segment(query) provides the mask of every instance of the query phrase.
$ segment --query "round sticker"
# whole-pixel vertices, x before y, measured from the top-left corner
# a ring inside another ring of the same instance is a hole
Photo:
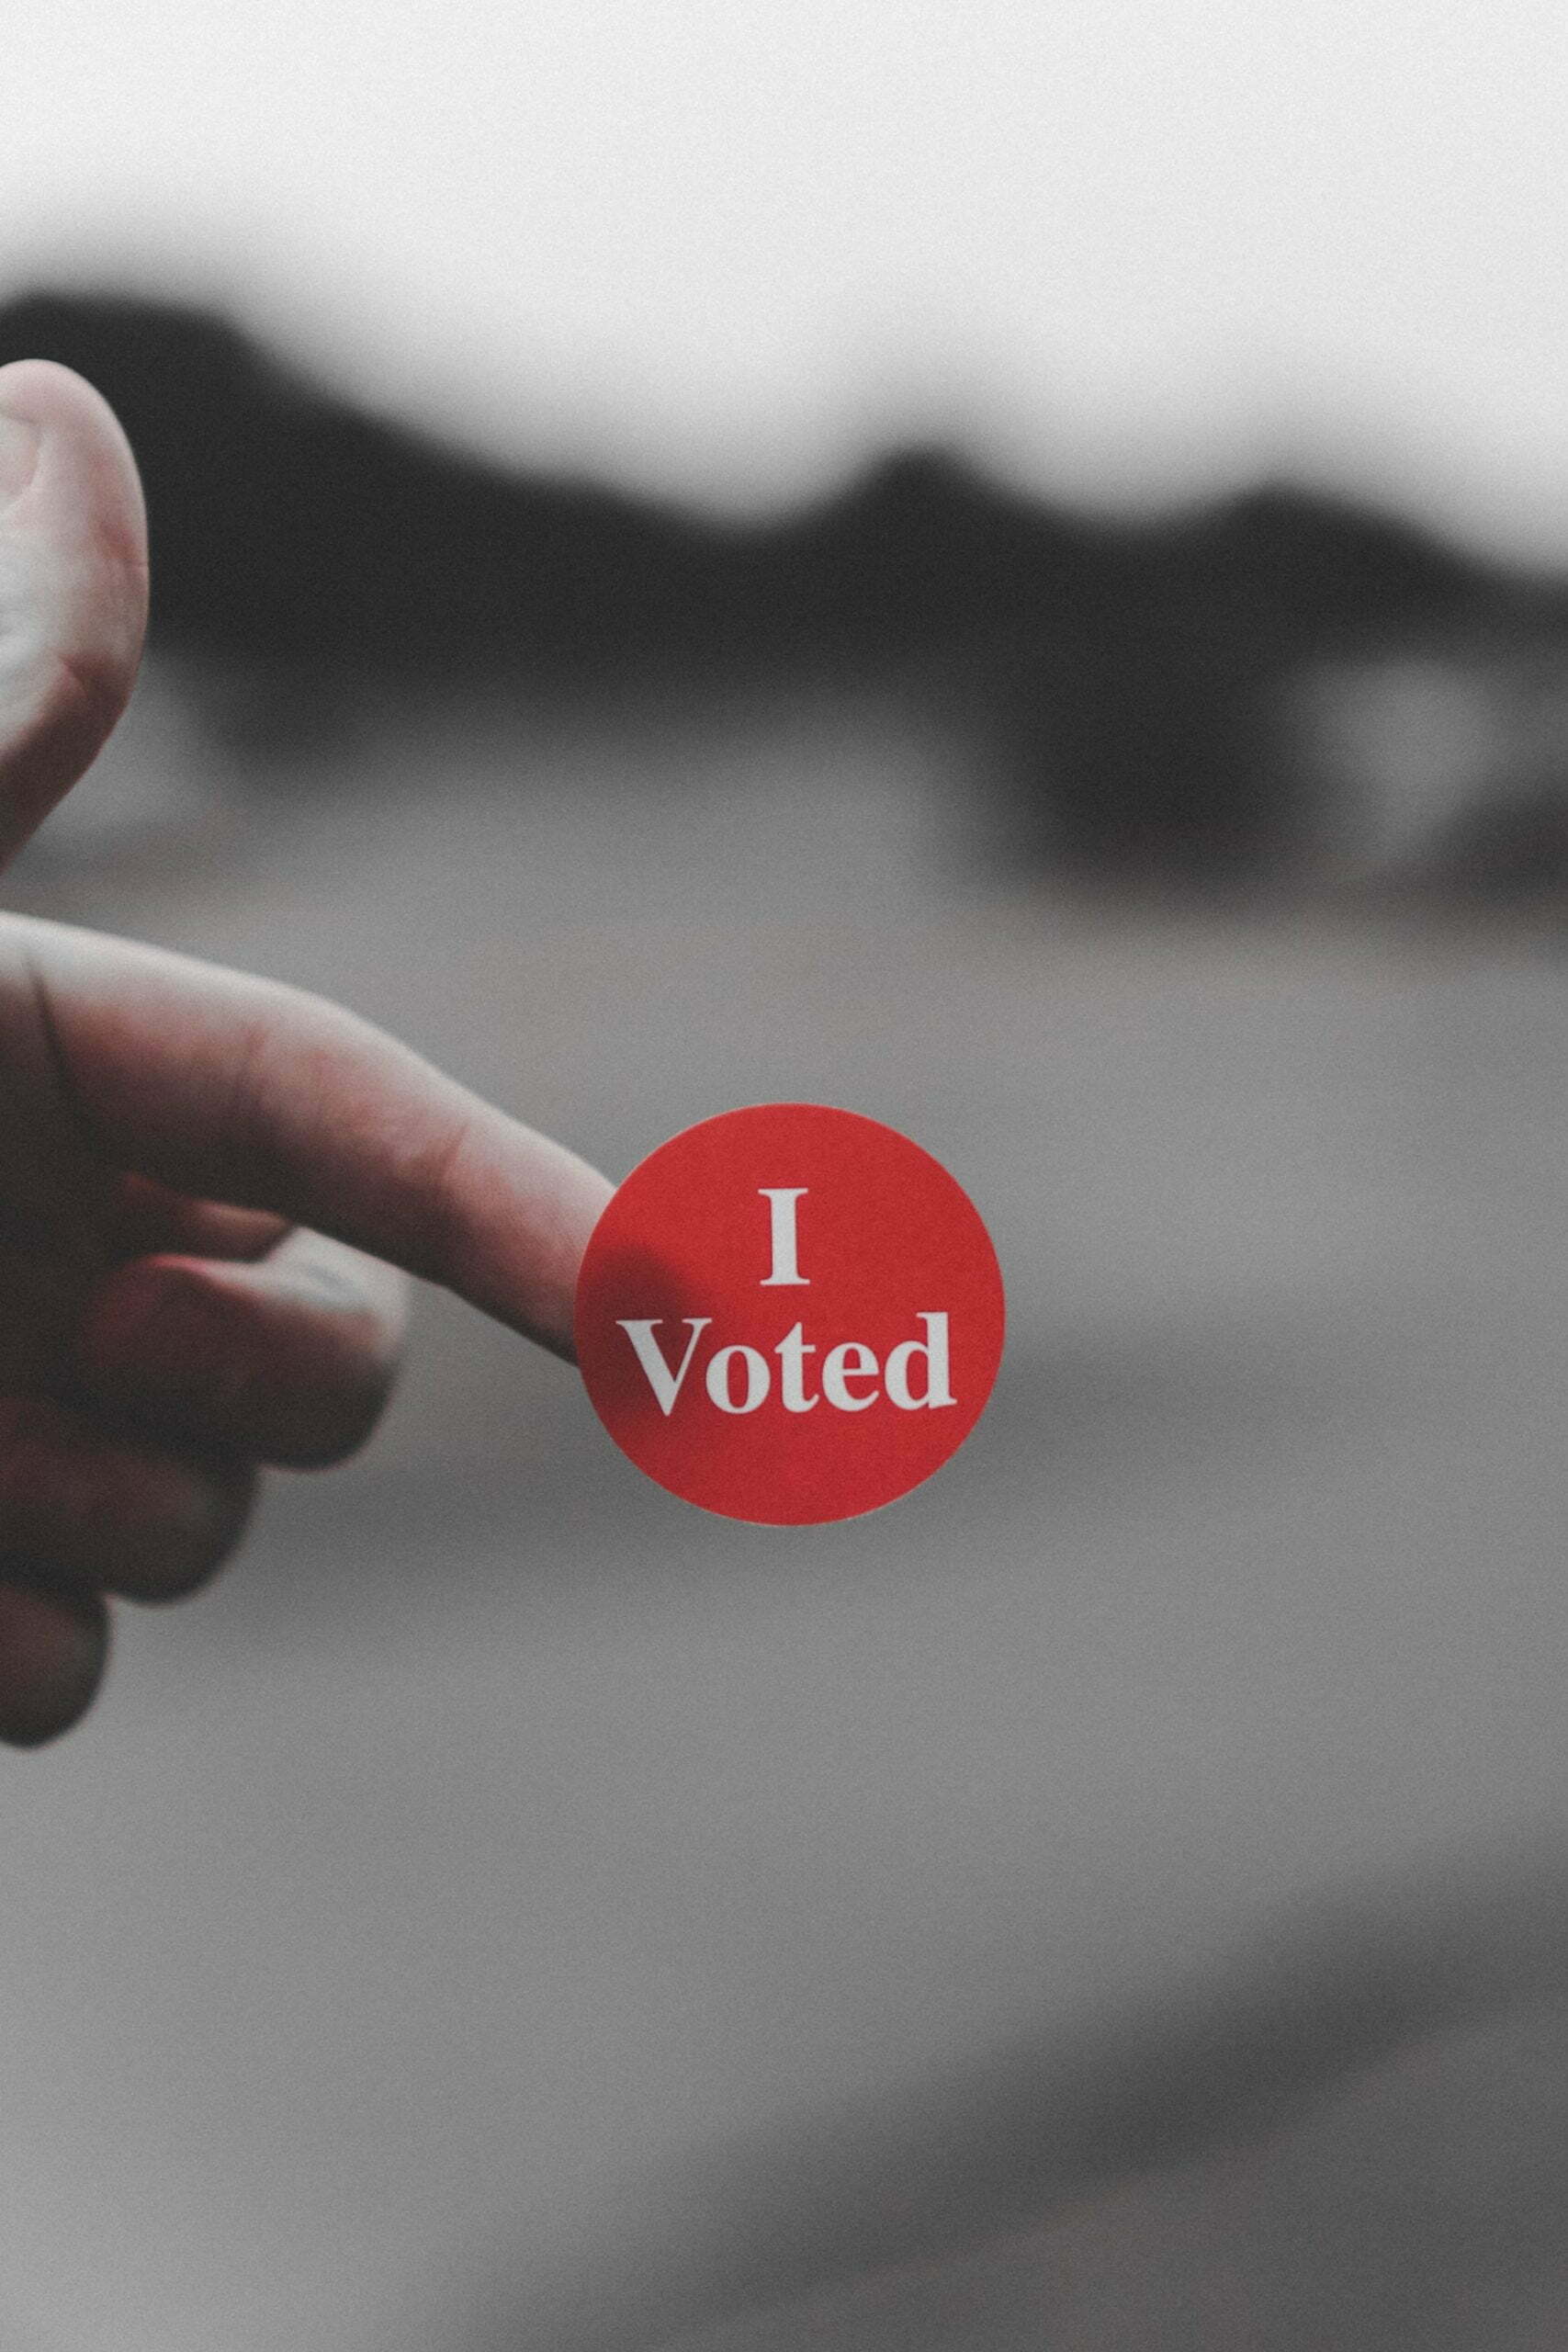
[[[964,1442],[987,1403],[1001,1355],[1005,1311],[999,1269],[987,1229],[968,1196],[935,1159],[896,1130],[853,1112],[788,1102],[731,1111],[682,1132],[640,1162],[610,1200],[589,1242],[576,1291],[575,1330],[580,1366],[594,1408],[621,1450],[662,1487],[707,1510],[755,1523],[800,1526],[857,1516],[892,1501],[929,1477]]]

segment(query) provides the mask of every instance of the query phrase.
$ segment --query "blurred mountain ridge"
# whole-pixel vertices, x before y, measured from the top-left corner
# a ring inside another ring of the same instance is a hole
[[[1282,480],[1180,511],[1113,521],[1003,485],[955,448],[897,447],[840,489],[777,519],[733,522],[591,481],[501,466],[366,412],[279,358],[219,311],[134,296],[38,288],[0,304],[0,360],[43,356],[73,367],[105,393],[125,424],[146,483],[153,555],[152,651],[175,657],[202,692],[204,715],[240,743],[282,752],[326,740],[369,694],[394,707],[486,687],[578,705],[647,694],[679,715],[737,693],[786,686],[891,693],[916,716],[955,725],[997,791],[1012,854],[1091,872],[1196,876],[1254,872],[1315,838],[1337,781],[1301,739],[1293,688],[1325,668],[1416,657],[1568,671],[1568,580],[1502,566],[1397,514]],[[1529,869],[1568,859],[1568,823],[1519,823],[1518,808],[1568,799],[1557,777],[1532,774],[1501,791]]]

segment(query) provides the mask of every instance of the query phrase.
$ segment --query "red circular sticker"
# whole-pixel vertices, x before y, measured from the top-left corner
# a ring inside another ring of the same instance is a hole
[[[636,1167],[607,1204],[585,1252],[575,1301],[578,1358],[593,1408],[621,1450],[662,1487],[711,1511],[754,1523],[800,1526],[857,1516],[892,1501],[929,1477],[964,1442],[988,1400],[1002,1351],[1005,1306],[998,1264],[984,1223],[963,1189],[931,1156],[895,1130],[853,1112],[791,1102],[731,1111],[680,1133]]]

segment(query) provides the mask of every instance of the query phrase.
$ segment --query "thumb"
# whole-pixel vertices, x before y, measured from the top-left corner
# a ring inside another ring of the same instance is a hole
[[[82,378],[50,361],[26,360],[0,368],[0,866],[4,865],[94,760],[129,699],[139,662],[148,609],[146,526],[140,481],[127,440],[107,404]]]

